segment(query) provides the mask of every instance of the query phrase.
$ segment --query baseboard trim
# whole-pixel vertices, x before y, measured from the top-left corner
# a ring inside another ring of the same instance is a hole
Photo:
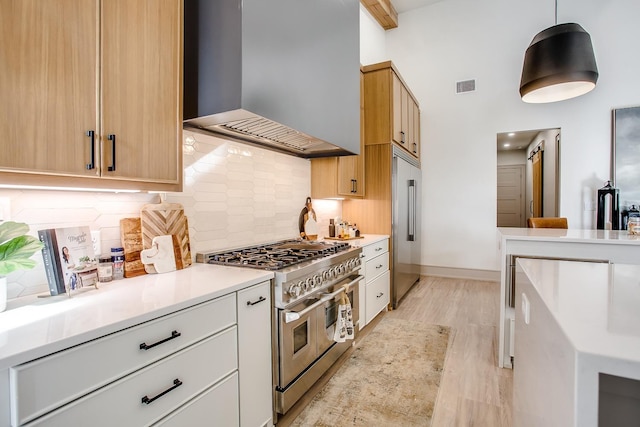
[[[467,279],[500,282],[500,272],[491,270],[483,270],[459,268],[432,266],[423,266],[421,268],[421,275],[451,278]]]

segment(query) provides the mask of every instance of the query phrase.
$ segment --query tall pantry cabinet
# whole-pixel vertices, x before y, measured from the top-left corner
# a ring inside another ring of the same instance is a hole
[[[0,133],[3,138],[3,149],[0,153],[0,177],[4,183],[151,190],[180,191],[182,180],[181,139],[182,131],[182,0],[135,1],[119,0],[0,0],[0,61],[3,65],[0,81]]]
[[[393,64],[389,61],[362,67],[363,73],[364,106],[365,180],[366,195],[362,200],[352,199],[343,201],[342,216],[358,224],[360,230],[365,233],[389,235],[389,266],[393,277],[393,263],[391,258],[393,254],[392,200],[393,146],[401,147],[405,152],[419,160],[420,156],[420,116],[418,103]]]

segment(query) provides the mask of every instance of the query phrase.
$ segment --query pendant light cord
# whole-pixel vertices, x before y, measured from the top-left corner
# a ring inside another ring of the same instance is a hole
[[[559,24],[558,23],[558,4],[557,0],[555,0],[555,25]]]

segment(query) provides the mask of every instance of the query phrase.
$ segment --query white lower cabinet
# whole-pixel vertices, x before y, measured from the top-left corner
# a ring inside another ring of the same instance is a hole
[[[238,306],[238,328],[240,403],[240,423],[241,427],[271,426],[273,412],[272,395],[263,391],[272,389],[271,330],[270,312],[271,314],[270,291],[269,283],[265,283],[238,292],[237,302]]]
[[[385,238],[363,246],[361,255],[362,265],[361,271],[365,278],[361,283],[360,292],[360,310],[361,316],[360,329],[370,322],[381,312],[386,309],[390,301],[390,280],[389,257],[389,239]]]
[[[200,426],[217,426],[234,427],[239,426],[239,401],[237,398],[239,392],[238,379],[238,373],[234,372],[233,374],[217,384],[211,387],[171,414],[152,426],[157,427],[177,427]]]
[[[64,426],[81,425],[104,426],[143,426],[154,425],[173,426],[209,425],[254,427],[272,424],[270,285],[267,281],[129,328],[9,369],[11,426]]]
[[[373,320],[377,315],[387,307],[390,302],[390,273],[388,269],[385,272],[366,284],[366,322],[367,324]]]

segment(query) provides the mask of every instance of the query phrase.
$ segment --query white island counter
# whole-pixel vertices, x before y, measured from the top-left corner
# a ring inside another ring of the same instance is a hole
[[[640,265],[608,264],[530,259],[518,259],[518,265],[525,274],[516,281],[516,324],[514,378],[514,426],[569,426],[592,427],[600,425],[636,425],[640,410]]]
[[[498,248],[501,265],[501,305],[499,331],[499,354],[498,363],[500,367],[511,367],[511,358],[513,354],[513,323],[514,319],[513,278],[517,258],[533,258],[556,259],[635,264],[640,264],[640,236],[629,235],[627,231],[561,229],[498,228]]]

